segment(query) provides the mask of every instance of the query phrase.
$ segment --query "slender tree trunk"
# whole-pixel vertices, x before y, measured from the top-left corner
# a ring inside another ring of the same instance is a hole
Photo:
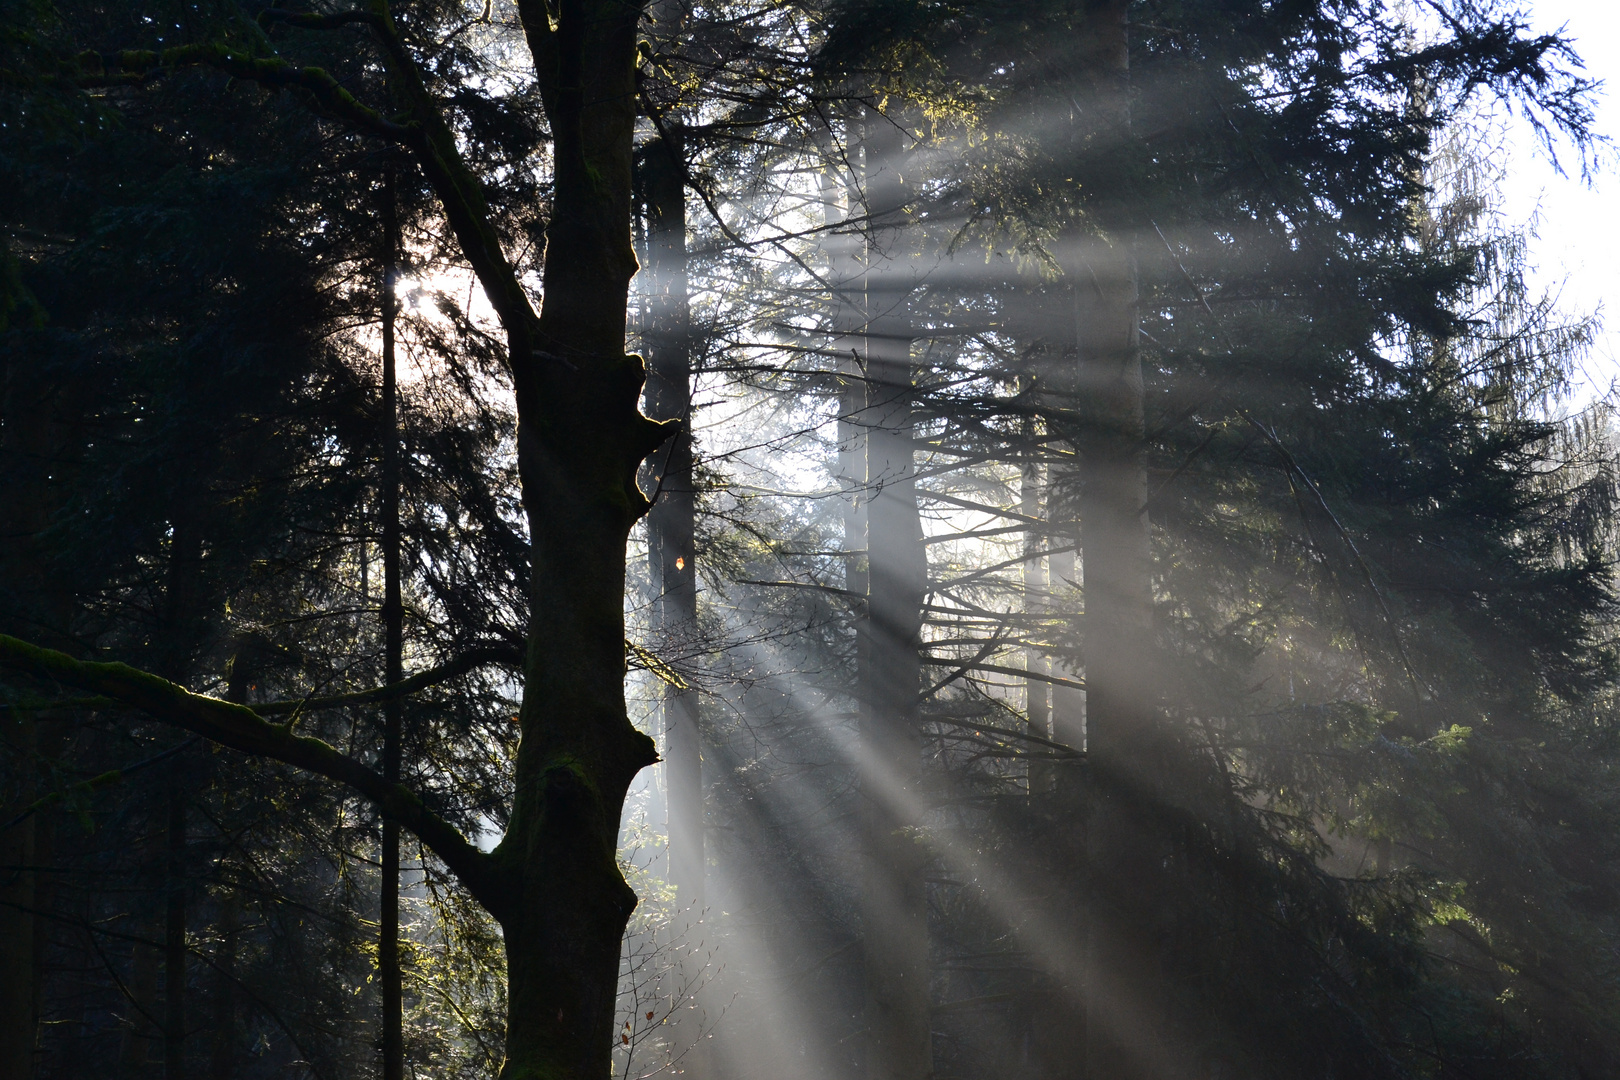
[[[185,1064],[187,957],[187,831],[184,777],[179,769],[172,769],[167,796],[167,882],[164,959],[165,985],[164,1080],[184,1080],[186,1073]]]
[[[130,1026],[125,1030],[120,1047],[118,1075],[122,1078],[137,1078],[145,1075],[153,1040],[146,1016],[155,1014],[156,988],[160,955],[156,948],[136,944],[134,948],[129,990],[133,1003],[126,1003],[130,1016]]]
[[[1073,598],[1080,579],[1075,547],[1074,522],[1070,519],[1061,533],[1055,529],[1050,537],[1051,553],[1048,557],[1048,589],[1055,612],[1068,612],[1076,609],[1065,601]],[[1050,724],[1053,739],[1077,750],[1085,748],[1086,696],[1083,690],[1055,685],[1051,687]],[[1081,674],[1076,666],[1063,659],[1050,665],[1054,674],[1073,680]],[[1061,519],[1054,513],[1051,524],[1055,527]]]
[[[838,482],[842,491],[842,514],[844,589],[851,598],[864,598],[867,590],[866,410],[868,399],[862,348],[866,341],[861,333],[865,275],[863,271],[860,239],[852,230],[836,228],[850,216],[858,200],[859,177],[825,168],[819,177],[824,223],[828,230],[821,246],[826,256],[833,349],[840,378],[838,422]],[[853,135],[841,154],[834,142],[835,132],[827,132],[825,150],[830,161],[857,161],[861,153]],[[846,132],[858,132],[858,124],[845,124]]]
[[[186,1073],[185,1042],[186,1036],[188,887],[187,786],[191,774],[183,753],[168,763],[164,806],[166,843],[165,875],[163,1060],[165,1080],[184,1080]],[[166,576],[163,615],[155,644],[158,671],[172,681],[184,685],[195,661],[195,651],[201,640],[202,537],[196,522],[195,507],[181,502],[172,515],[169,566]]]
[[[687,650],[698,637],[691,381],[692,346],[687,283],[686,213],[684,148],[678,126],[667,124],[667,134],[646,146],[644,178],[648,227],[648,323],[644,337],[650,354],[646,398],[648,415],[681,423],[682,427],[654,458],[656,498],[648,516],[648,548],[651,578],[660,593],[654,608],[654,625],[661,642],[678,653]],[[703,1044],[702,1018],[692,995],[703,975],[697,952],[706,915],[705,805],[699,699],[693,690],[667,684],[663,691],[664,771],[668,813],[669,873],[685,923],[674,976],[676,1000],[669,1050],[679,1072],[698,1077],[712,1071]]]
[[[648,515],[649,557],[659,596],[654,618],[662,639],[677,648],[690,644],[696,633],[695,502],[692,435],[690,430],[691,384],[690,326],[687,293],[685,196],[683,151],[677,130],[647,147],[645,178],[648,206],[650,320],[646,336],[650,361],[646,395],[649,416],[679,422],[684,426],[652,460],[660,467],[654,482],[658,497]],[[665,770],[669,800],[670,872],[681,906],[695,917],[701,916],[704,894],[704,860],[703,797],[697,699],[692,691],[667,685],[664,696]]]
[[[401,589],[400,471],[395,328],[397,313],[396,282],[400,243],[395,179],[391,172],[386,175],[381,200],[383,232],[382,345],[382,401],[383,441],[378,513],[381,519],[381,550],[384,573],[383,619],[386,683],[393,684],[403,680],[403,608]],[[382,1002],[382,1080],[404,1080],[403,999],[400,948],[400,825],[385,817],[382,827],[379,939],[379,972]],[[400,782],[402,701],[394,699],[384,703],[383,772],[388,783]]]
[[[895,249],[907,199],[900,134],[887,118],[871,114],[865,140],[867,200],[874,221],[867,255],[866,298],[868,602],[859,660],[866,857],[862,901],[865,985],[867,998],[867,1072],[870,1080],[923,1080],[932,1074],[926,871],[929,859],[922,839],[921,738],[919,714],[921,609],[926,589],[926,565],[915,489],[913,395],[908,296],[912,287],[911,271]]]
[[[1035,620],[1050,612],[1048,570],[1043,548],[1047,545],[1042,526],[1035,524],[1026,531],[1022,576],[1026,635],[1039,635]],[[1041,738],[1051,738],[1050,684],[1038,678],[1025,680],[1027,724],[1030,733]],[[1043,468],[1038,460],[1030,460],[1022,466],[1020,478],[1020,514],[1036,523],[1043,520]],[[1051,788],[1052,770],[1050,762],[1036,758],[1029,762],[1027,792],[1032,796],[1045,794]],[[1025,669],[1035,675],[1049,675],[1050,665],[1045,651],[1037,645],[1024,648]],[[1032,423],[1026,426],[1026,436],[1035,436],[1036,426]],[[1031,453],[1035,454],[1034,439],[1030,437]]]
[[[0,631],[21,633],[71,649],[68,622],[71,607],[52,570],[42,538],[57,514],[65,484],[71,427],[59,389],[41,383],[19,356],[11,358],[0,372],[0,460],[6,464],[0,494],[0,594]],[[48,924],[34,913],[50,909],[51,877],[34,869],[49,862],[50,823],[37,814],[0,833],[0,1076],[29,1080],[34,1075],[44,974],[43,959]],[[9,821],[40,795],[40,762],[55,757],[63,737],[63,723],[49,714],[10,712],[0,715],[0,734],[6,753],[0,774],[0,821]]]
[[[212,1043],[209,1072],[210,1080],[230,1080],[235,1075],[237,1060],[237,993],[235,973],[240,925],[240,898],[233,889],[225,895],[221,908],[218,929],[221,944],[215,960],[214,997],[210,1026]]]

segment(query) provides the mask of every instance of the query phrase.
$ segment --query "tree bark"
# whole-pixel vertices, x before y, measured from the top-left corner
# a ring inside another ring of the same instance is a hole
[[[902,134],[887,117],[869,113],[864,141],[867,203],[872,218],[865,276],[867,409],[867,611],[858,643],[865,865],[861,904],[867,1031],[867,1074],[870,1080],[924,1080],[933,1074],[925,871],[930,860],[922,838],[921,737],[919,713],[921,612],[927,585],[913,458],[914,430],[910,322],[906,304],[912,285],[911,270],[895,249],[909,194],[903,176]]]

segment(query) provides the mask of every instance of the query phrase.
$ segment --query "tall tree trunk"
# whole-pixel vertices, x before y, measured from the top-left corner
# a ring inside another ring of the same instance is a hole
[[[835,355],[840,385],[837,426],[838,452],[837,478],[842,494],[842,513],[844,589],[850,598],[864,598],[867,589],[866,554],[866,409],[868,400],[864,361],[860,356],[865,340],[861,332],[865,277],[859,236],[848,226],[838,227],[852,215],[859,198],[857,175],[841,175],[836,164],[819,175],[825,233],[821,248],[827,258],[832,351]],[[844,127],[850,141],[840,151],[834,130],[824,133],[824,153],[831,163],[859,161],[858,124],[848,122]]]
[[[644,337],[650,355],[646,397],[648,415],[682,425],[660,454],[654,454],[656,498],[648,516],[648,549],[651,578],[659,592],[653,615],[660,641],[681,652],[697,639],[697,607],[691,379],[692,346],[687,281],[685,162],[680,127],[667,122],[665,135],[646,146],[644,176],[648,229],[648,323]],[[705,811],[699,697],[689,688],[667,684],[663,690],[664,772],[668,814],[669,874],[684,921],[682,945],[674,974],[676,995],[669,1050],[681,1073],[700,1077],[711,1070],[703,1045],[702,1019],[692,995],[703,975],[696,950],[706,910]]]
[[[1092,879],[1088,970],[1086,1062],[1091,1080],[1121,1080],[1165,1076],[1163,1001],[1154,976],[1156,945],[1139,934],[1144,909],[1151,907],[1154,872],[1151,839],[1142,834],[1141,799],[1151,798],[1156,717],[1153,671],[1152,601],[1144,435],[1144,387],[1139,341],[1138,284],[1130,221],[1115,207],[1102,207],[1103,231],[1086,237],[1076,260],[1079,412],[1081,416],[1079,515],[1083,566],[1087,753],[1097,782],[1087,818],[1087,866]],[[1092,8],[1082,39],[1084,79],[1093,117],[1087,136],[1098,161],[1124,160],[1131,135],[1127,0],[1108,0]]]
[[[403,680],[403,607],[401,589],[400,472],[395,331],[397,313],[396,284],[400,242],[395,176],[387,173],[380,202],[383,228],[382,349],[382,412],[383,440],[378,510],[381,520],[381,550],[384,573],[383,621],[386,684]],[[400,947],[400,825],[386,817],[382,826],[379,938],[379,978],[381,983],[383,1080],[404,1080],[403,999]],[[382,759],[384,778],[390,783],[400,782],[403,702],[394,698],[383,704],[384,725]]]
[[[1078,267],[1079,410],[1086,425],[1080,440],[1083,471],[1079,503],[1086,615],[1085,649],[1088,692],[1088,750],[1095,759],[1119,768],[1139,741],[1151,735],[1154,701],[1148,657],[1152,614],[1145,469],[1143,377],[1139,345],[1138,287],[1128,225],[1120,221],[1112,234],[1088,239]],[[1115,0],[1095,12],[1095,90],[1101,113],[1122,129],[1129,129],[1128,60],[1124,0]]]
[[[187,958],[187,837],[186,802],[183,773],[177,768],[171,770],[167,794],[167,890],[165,906],[164,987],[165,1002],[164,1031],[164,1080],[184,1080],[186,1074],[185,1061]]]
[[[537,324],[505,319],[520,415],[519,460],[532,545],[531,608],[514,804],[507,834],[494,855],[513,880],[510,902],[498,904],[508,961],[509,1007],[505,1080],[599,1080],[609,1075],[621,938],[636,901],[615,860],[623,802],[633,776],[657,759],[652,741],[629,722],[624,698],[624,555],[630,529],[650,505],[635,481],[640,462],[671,433],[638,411],[645,365],[624,352],[628,284],[636,268],[631,239],[631,152],[636,113],[635,68],[640,5],[612,0],[565,0],[555,11],[537,0],[522,0],[520,11],[536,64],[553,139],[554,193],[543,277],[544,301]]]
[[[650,355],[646,395],[649,416],[680,422],[682,427],[653,461],[661,465],[654,483],[659,496],[648,514],[649,560],[660,593],[654,616],[662,639],[678,647],[690,644],[696,632],[695,497],[691,430],[691,353],[686,260],[686,231],[683,147],[677,129],[646,148],[645,189],[647,194],[650,316],[646,340]],[[702,771],[697,696],[690,690],[666,685],[663,704],[665,770],[669,804],[670,874],[681,906],[695,917],[701,916],[705,891]]]
[[[164,984],[163,1055],[165,1080],[184,1080],[186,1073],[185,1047],[188,950],[186,936],[188,917],[187,790],[191,769],[183,752],[168,763],[164,805],[166,844],[164,896]],[[194,505],[182,498],[171,516],[170,555],[166,577],[162,615],[154,645],[157,671],[173,682],[184,685],[195,662],[195,653],[204,633],[201,609],[203,544]]]
[[[183,752],[167,763],[163,805],[163,984],[162,1043],[164,1080],[185,1080],[188,892],[186,787],[189,772]],[[202,545],[192,506],[183,504],[172,514],[169,551],[162,611],[153,646],[156,670],[169,680],[184,685],[193,663],[201,625],[196,613],[199,605]]]
[[[859,642],[862,790],[866,852],[861,906],[867,1019],[867,1072],[870,1080],[923,1080],[932,1074],[926,871],[929,856],[922,841],[921,738],[919,714],[921,609],[926,589],[926,566],[915,487],[913,395],[908,297],[912,287],[911,269],[895,249],[908,195],[901,169],[904,155],[899,132],[887,117],[871,114],[865,139],[867,201],[872,218],[865,285],[867,405],[867,606],[865,630]]]

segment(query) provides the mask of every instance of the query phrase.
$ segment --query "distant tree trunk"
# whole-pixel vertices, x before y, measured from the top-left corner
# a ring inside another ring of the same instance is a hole
[[[1022,578],[1026,637],[1040,635],[1036,620],[1046,616],[1050,611],[1048,569],[1044,549],[1047,543],[1043,522],[1043,467],[1037,459],[1023,463],[1020,476],[1020,514],[1034,523],[1026,530]],[[1050,684],[1037,676],[1025,680],[1027,725],[1030,733],[1041,738],[1051,738]],[[1050,762],[1035,758],[1030,761],[1027,777],[1027,792],[1032,796],[1045,794],[1051,788],[1052,770]],[[1024,648],[1025,668],[1035,676],[1049,675],[1050,665],[1045,650],[1038,644]],[[1036,427],[1031,423],[1026,428],[1031,455],[1038,454],[1035,442]],[[1045,754],[1045,750],[1035,746],[1032,753]]]
[[[1047,574],[1049,594],[1056,612],[1072,611],[1065,603],[1065,598],[1072,598],[1079,583],[1079,569],[1076,557],[1074,521],[1065,521],[1054,513],[1049,522],[1051,552],[1048,557]],[[1050,726],[1054,740],[1074,749],[1083,749],[1086,744],[1085,726],[1086,700],[1085,691],[1054,684],[1051,689]],[[1050,665],[1054,674],[1072,680],[1081,674],[1077,666],[1064,659]]]
[[[1079,409],[1085,425],[1081,438],[1082,472],[1079,502],[1086,614],[1086,673],[1088,688],[1088,750],[1097,759],[1119,768],[1153,727],[1154,698],[1148,661],[1152,613],[1145,470],[1143,377],[1138,336],[1138,292],[1135,262],[1128,231],[1122,222],[1112,235],[1088,238],[1083,250],[1077,286],[1079,306]],[[1099,8],[1095,18],[1097,77],[1094,83],[1103,114],[1128,129],[1128,61],[1123,0]]]
[[[850,598],[864,598],[867,589],[866,458],[866,410],[868,399],[864,363],[860,355],[865,339],[860,333],[864,282],[859,236],[839,226],[851,215],[859,196],[858,178],[823,169],[819,179],[825,234],[820,247],[827,258],[832,349],[839,375],[837,480],[842,492],[842,515],[844,588]],[[823,149],[831,161],[856,161],[861,156],[853,134],[859,126],[852,123],[845,126],[852,140],[839,154],[832,132],[827,132]]]
[[[887,117],[869,113],[865,140],[867,201],[872,218],[865,283],[867,406],[867,613],[859,645],[862,791],[866,846],[861,908],[867,1005],[867,1073],[870,1080],[923,1080],[932,1074],[926,871],[929,856],[922,840],[921,738],[919,711],[921,610],[926,590],[926,566],[915,487],[913,385],[907,300],[912,287],[911,269],[895,251],[908,193],[901,171],[904,152],[899,133]]]
[[[403,680],[403,632],[404,614],[401,590],[400,464],[395,331],[398,306],[396,288],[400,241],[395,176],[387,173],[380,202],[383,228],[382,349],[382,422],[383,440],[378,513],[381,519],[381,551],[384,574],[383,620],[385,657],[385,683],[393,684]],[[382,1073],[384,1080],[404,1080],[403,997],[400,946],[400,825],[385,817],[382,826],[379,937],[378,959],[382,1012]],[[383,704],[384,732],[382,753],[383,775],[390,784],[400,781],[403,702],[394,698]]]
[[[650,357],[646,394],[649,415],[684,425],[653,461],[662,465],[653,481],[658,497],[648,515],[649,559],[660,596],[654,614],[662,639],[680,647],[693,641],[696,623],[695,536],[695,500],[692,435],[690,430],[691,386],[690,326],[687,294],[684,160],[678,130],[647,146],[645,176],[648,210],[650,320],[646,337]],[[695,916],[701,915],[704,893],[703,797],[697,696],[691,691],[667,685],[664,692],[665,770],[669,800],[671,877],[682,907]]]
[[[1151,791],[1156,711],[1153,671],[1152,601],[1144,437],[1144,386],[1139,341],[1138,284],[1131,225],[1117,210],[1101,209],[1102,231],[1085,236],[1076,255],[1079,414],[1081,418],[1079,510],[1083,584],[1087,754],[1097,782],[1087,818],[1087,867],[1092,880],[1085,1064],[1090,1080],[1123,1080],[1164,1076],[1162,1003],[1154,989],[1155,943],[1132,936],[1145,907],[1151,906],[1151,846],[1140,834],[1141,815],[1130,804]],[[1108,0],[1092,8],[1082,42],[1085,84],[1094,115],[1087,134],[1099,160],[1123,157],[1131,135],[1127,0]]]
[[[650,358],[646,391],[647,413],[656,419],[678,421],[682,427],[660,453],[654,455],[656,497],[647,519],[649,568],[658,596],[652,614],[660,641],[680,653],[697,639],[697,607],[691,377],[692,346],[687,283],[685,152],[679,126],[666,122],[666,135],[651,142],[644,150],[644,188],[647,202],[648,274],[648,323],[644,337]],[[706,915],[705,805],[699,696],[693,690],[667,684],[663,689],[664,772],[668,814],[669,873],[683,917],[680,959],[674,971],[676,1000],[669,1049],[682,1074],[702,1076],[711,1070],[704,1050],[702,1024],[692,994],[703,974],[701,964],[692,961]]]

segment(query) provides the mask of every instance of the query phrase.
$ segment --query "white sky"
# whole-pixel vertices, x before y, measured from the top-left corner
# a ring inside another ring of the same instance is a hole
[[[1524,126],[1516,126],[1502,209],[1513,221],[1523,221],[1539,213],[1538,238],[1532,248],[1537,285],[1560,294],[1562,307],[1571,314],[1601,311],[1607,325],[1585,367],[1586,385],[1577,398],[1606,395],[1620,400],[1620,5],[1610,0],[1524,0],[1535,31],[1552,31],[1564,27],[1591,75],[1607,84],[1597,103],[1597,131],[1616,142],[1603,151],[1590,184],[1581,181],[1579,155],[1562,145],[1559,156],[1568,176],[1559,176]]]

